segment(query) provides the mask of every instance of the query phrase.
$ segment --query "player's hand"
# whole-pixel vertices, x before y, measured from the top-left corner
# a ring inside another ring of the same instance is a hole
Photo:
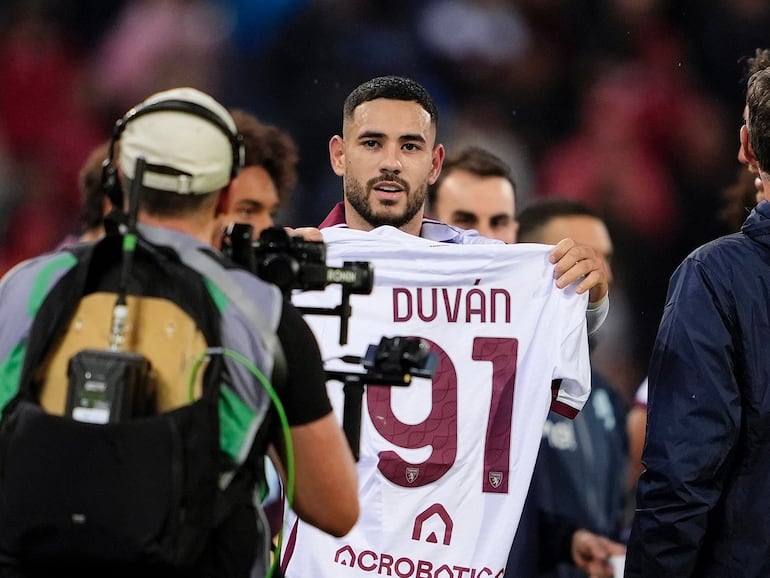
[[[593,578],[613,578],[614,571],[609,558],[615,555],[625,555],[627,549],[624,545],[583,529],[579,529],[572,535],[571,550],[574,565]]]
[[[554,275],[557,287],[563,288],[579,280],[576,290],[579,295],[589,290],[589,303],[598,303],[607,295],[609,287],[609,275],[606,264],[593,248],[584,245],[580,245],[570,238],[562,240],[555,246],[550,255],[550,262],[555,264]]]
[[[298,228],[284,227],[284,229],[289,236],[296,236],[300,237],[306,241],[315,242],[323,242],[323,238],[319,229],[314,227],[304,227]]]

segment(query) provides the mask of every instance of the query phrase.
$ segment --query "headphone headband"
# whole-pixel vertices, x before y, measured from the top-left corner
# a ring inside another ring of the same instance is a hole
[[[108,156],[103,167],[102,183],[105,191],[114,205],[122,206],[122,195],[117,177],[117,170],[115,164],[115,151],[116,145],[128,123],[141,116],[156,112],[176,111],[196,116],[205,120],[220,130],[227,138],[231,146],[232,156],[232,162],[230,174],[231,179],[235,178],[245,161],[245,154],[242,142],[242,135],[236,132],[218,115],[208,108],[197,103],[179,99],[169,99],[147,104],[141,104],[131,109],[115,123],[108,150]]]

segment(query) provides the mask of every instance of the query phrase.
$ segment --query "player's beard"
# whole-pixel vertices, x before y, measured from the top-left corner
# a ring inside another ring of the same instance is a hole
[[[344,184],[345,188],[345,197],[360,216],[373,227],[384,225],[389,225],[399,228],[411,221],[424,205],[428,185],[423,185],[412,191],[408,183],[402,179],[392,174],[384,175],[369,180],[364,188],[359,180],[346,179]],[[378,210],[370,205],[369,200],[373,189],[376,184],[384,181],[396,182],[403,188],[407,201],[406,207],[400,214],[387,211]]]

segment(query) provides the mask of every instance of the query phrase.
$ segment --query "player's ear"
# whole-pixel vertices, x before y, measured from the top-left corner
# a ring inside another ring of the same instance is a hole
[[[428,184],[431,185],[437,180],[441,171],[445,154],[445,150],[443,144],[438,144],[434,146],[432,153],[432,165],[428,180]]]
[[[758,163],[751,144],[749,130],[747,124],[742,124],[740,131],[740,139],[742,150],[747,162],[751,168],[755,168],[758,173]]]
[[[338,135],[334,135],[330,140],[329,145],[330,163],[335,174],[339,176],[344,176],[345,172],[345,159],[344,142],[342,137]]]

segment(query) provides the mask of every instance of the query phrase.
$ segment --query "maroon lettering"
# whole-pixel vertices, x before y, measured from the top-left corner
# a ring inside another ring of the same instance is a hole
[[[380,553],[370,550],[363,550],[357,554],[349,544],[337,549],[335,563],[345,566],[356,567],[364,572],[375,574],[379,576],[396,576],[400,578],[482,578],[489,577],[502,578],[505,569],[501,569],[496,573],[486,566],[480,569],[464,565],[443,563],[436,568],[437,561],[421,559],[415,559],[405,556],[396,559],[392,554]],[[445,511],[440,504],[435,504],[423,513]]]
[[[377,557],[376,553],[370,550],[363,550],[358,556],[358,566],[362,569],[366,571],[374,571],[377,567]],[[369,564],[365,564],[364,557],[371,558],[372,561]]]
[[[475,288],[467,292],[465,301],[466,315],[466,322],[470,323],[472,314],[479,315],[479,322],[486,322],[486,295],[481,289]],[[478,297],[478,305],[474,307],[473,302],[473,297]]]
[[[406,558],[399,558],[395,564],[395,569],[396,575],[400,578],[410,578],[414,572],[415,568],[414,562],[410,559]],[[401,568],[404,566],[409,569],[405,571]]]
[[[483,492],[492,493],[508,493],[510,449],[511,443],[511,418],[513,411],[518,340],[506,338],[476,337],[474,341],[472,356],[474,360],[491,362],[493,371],[492,400],[486,434],[484,461]]]
[[[423,321],[428,322],[432,321],[436,318],[438,309],[437,304],[437,288],[431,288],[430,291],[431,297],[430,302],[432,305],[432,310],[430,314],[426,315],[423,310],[423,288],[417,288],[417,305],[418,317]]]
[[[386,554],[380,554],[380,565],[378,574],[383,574],[383,570],[385,571],[387,576],[391,576],[393,571],[394,559],[392,555]]]
[[[344,566],[355,566],[355,553],[350,545],[345,545],[336,552],[335,557],[335,562],[340,564]]]
[[[384,451],[379,454],[378,468],[387,479],[400,486],[419,487],[432,483],[444,475],[455,463],[457,451],[457,377],[455,367],[446,352],[433,342],[426,339],[432,350],[438,356],[439,362],[431,384],[431,411],[422,422],[407,424],[398,419],[393,411],[391,403],[391,387],[367,387],[367,407],[374,426],[383,438],[400,448],[411,449],[430,447],[431,452],[425,461],[416,464],[405,460],[395,451]],[[420,473],[417,478],[411,472],[417,467]]]
[[[411,321],[416,311],[417,317],[424,322],[432,322],[439,318],[439,313],[445,315],[444,319],[451,323],[460,322],[497,323],[499,314],[504,315],[505,323],[511,323],[511,294],[505,289],[499,288],[485,289],[474,287],[468,290],[461,288],[441,288],[441,297],[439,297],[439,287],[413,289],[403,288],[392,288],[393,322],[398,323]]]
[[[453,529],[453,521],[451,517],[444,507],[439,502],[432,505],[415,517],[415,522],[413,528],[412,539],[416,541],[420,540],[422,536],[422,529],[426,521],[436,517],[444,529],[442,540],[442,545],[450,545]],[[433,543],[438,543],[438,537],[432,532],[425,541]]]
[[[442,287],[442,294],[444,301],[445,310],[447,315],[447,320],[450,322],[456,322],[459,313],[459,309],[461,301],[461,289],[456,289],[455,291],[454,306],[451,310],[450,307],[448,289]]]
[[[391,405],[391,388],[368,388],[366,397],[368,410],[373,425],[383,438],[399,448],[416,449],[430,447],[431,452],[423,462],[412,463],[402,458],[396,451],[386,450],[379,453],[378,468],[389,481],[403,487],[420,487],[440,479],[455,463],[457,451],[457,374],[453,362],[442,348],[430,340],[426,339],[439,361],[431,385],[431,410],[424,420],[418,423],[404,423],[396,417]],[[472,360],[492,363],[492,380],[491,399],[484,451],[484,468],[482,476],[482,491],[489,493],[508,493],[512,419],[517,359],[518,339],[508,338],[476,337],[473,343]]]
[[[505,323],[511,323],[511,298],[510,294],[507,290],[492,288],[490,293],[491,311],[491,322],[494,323],[497,321],[497,297],[500,296],[504,299],[503,311],[505,312]]]
[[[417,566],[415,578],[433,578],[432,570],[433,566],[431,562],[423,560],[419,560]]]
[[[412,299],[408,289],[402,288],[393,288],[393,318],[394,322],[401,322],[408,321],[412,316]],[[399,306],[402,301],[405,301],[405,312],[401,313]],[[399,296],[402,296],[406,299],[399,299]]]

